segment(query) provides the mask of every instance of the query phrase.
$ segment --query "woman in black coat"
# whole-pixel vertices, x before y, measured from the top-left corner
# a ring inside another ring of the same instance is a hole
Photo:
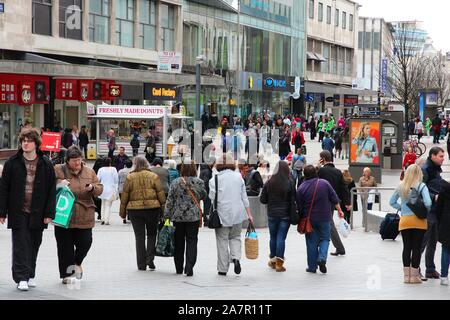
[[[443,180],[441,183],[441,187],[440,192],[438,198],[436,209],[436,213],[438,222],[438,241],[442,244],[441,265],[441,285],[449,285],[448,276],[450,249],[450,185],[447,181]]]
[[[343,175],[345,182],[347,185],[349,192],[350,196],[351,194],[351,190],[356,187],[355,181],[353,179],[349,171],[347,170],[343,170]],[[351,210],[347,210],[346,206],[342,204],[341,208],[344,213],[344,218],[350,225],[351,217]],[[354,212],[358,211],[358,207],[357,196],[355,193],[353,196],[353,210]]]

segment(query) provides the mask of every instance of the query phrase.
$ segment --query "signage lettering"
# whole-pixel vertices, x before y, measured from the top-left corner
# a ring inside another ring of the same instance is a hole
[[[172,89],[158,88],[153,88],[152,91],[152,95],[156,97],[172,97],[174,100],[176,97],[176,90]]]

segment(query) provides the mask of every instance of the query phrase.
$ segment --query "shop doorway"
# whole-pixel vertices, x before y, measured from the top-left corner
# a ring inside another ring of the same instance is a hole
[[[78,128],[79,123],[78,122],[78,107],[67,107],[65,108],[66,114],[66,128],[72,128],[72,126],[76,125]]]

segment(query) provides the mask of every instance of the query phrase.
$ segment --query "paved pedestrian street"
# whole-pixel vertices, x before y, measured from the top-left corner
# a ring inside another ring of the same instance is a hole
[[[430,280],[420,285],[403,284],[402,262],[401,258],[402,246],[401,235],[394,241],[382,241],[378,233],[365,233],[361,225],[361,213],[355,213],[355,228],[348,238],[343,239],[347,255],[337,257],[329,256],[327,264],[328,270],[327,275],[306,273],[306,248],[304,236],[299,235],[292,225],[286,241],[286,272],[278,273],[268,268],[269,233],[267,228],[257,230],[259,238],[259,257],[255,260],[247,260],[243,251],[242,274],[235,276],[232,265],[226,277],[219,276],[216,269],[217,257],[214,230],[203,228],[199,232],[198,257],[193,276],[176,275],[173,259],[159,257],[155,259],[156,271],[137,271],[134,236],[131,224],[124,225],[118,215],[119,205],[117,200],[113,206],[111,226],[101,226],[98,221],[93,233],[93,245],[83,264],[84,274],[82,280],[72,285],[63,285],[59,279],[56,244],[52,226],[45,232],[37,263],[37,287],[27,292],[18,291],[11,277],[11,233],[4,225],[0,227],[0,299],[48,299],[65,300],[90,299],[101,300],[105,299],[194,300],[252,300],[261,299],[276,300],[343,299],[347,300],[368,299],[421,299],[438,300],[450,298],[449,287],[441,286],[438,280]],[[400,171],[384,171],[383,186],[397,186]],[[320,150],[320,143],[308,141],[308,163],[316,162]],[[382,210],[388,210],[389,193],[382,193]],[[434,260],[439,272],[441,251],[439,243]],[[337,160],[338,167],[343,170],[345,163],[341,160]],[[331,253],[335,249],[330,245]]]

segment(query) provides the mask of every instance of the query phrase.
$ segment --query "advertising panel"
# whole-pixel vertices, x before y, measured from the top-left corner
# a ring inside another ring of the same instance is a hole
[[[380,160],[381,138],[381,121],[377,120],[352,120],[350,124],[350,140],[351,144],[350,151],[350,165],[367,165],[378,166],[381,164]]]

